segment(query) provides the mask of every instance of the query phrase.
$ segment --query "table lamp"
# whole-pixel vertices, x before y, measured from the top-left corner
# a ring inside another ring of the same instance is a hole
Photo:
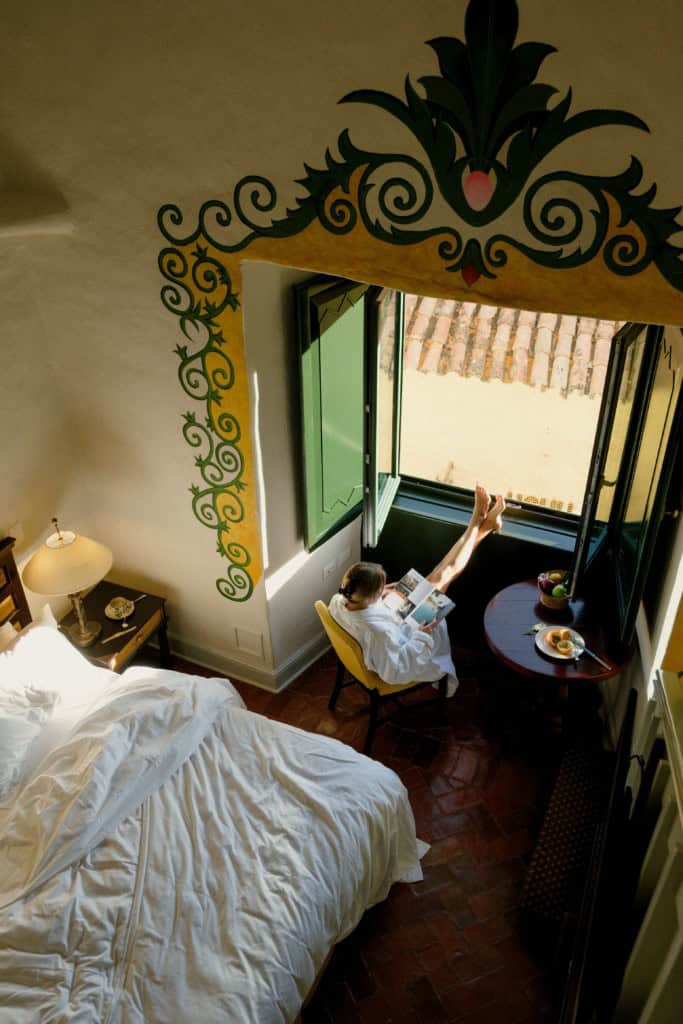
[[[93,621],[86,621],[83,603],[83,592],[100,581],[111,568],[113,557],[109,549],[96,541],[68,530],[60,530],[57,519],[52,518],[55,530],[28,562],[22,571],[22,578],[27,588],[45,596],[70,596],[77,622],[68,629],[72,641],[83,648],[94,643],[101,630],[101,624]]]

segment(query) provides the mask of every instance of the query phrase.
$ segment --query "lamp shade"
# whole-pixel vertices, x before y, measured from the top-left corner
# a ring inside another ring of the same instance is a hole
[[[105,546],[87,537],[64,530],[51,534],[22,570],[22,578],[26,587],[37,593],[49,596],[58,596],[78,593],[100,581],[107,573],[111,567],[113,559],[112,552]]]

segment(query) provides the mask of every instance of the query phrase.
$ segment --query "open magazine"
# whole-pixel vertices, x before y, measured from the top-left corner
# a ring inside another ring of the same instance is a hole
[[[384,603],[399,614],[402,619],[412,625],[419,626],[441,621],[455,606],[453,602],[437,589],[416,570],[410,569],[383,599]]]

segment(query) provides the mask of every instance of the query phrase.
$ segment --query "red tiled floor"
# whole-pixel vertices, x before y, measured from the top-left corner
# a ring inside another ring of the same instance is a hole
[[[380,728],[374,742],[372,755],[398,773],[409,792],[419,836],[432,844],[423,862],[424,882],[394,886],[386,901],[368,911],[353,934],[339,944],[313,998],[302,1016],[303,1024],[534,1024],[550,1020],[544,971],[524,947],[516,929],[515,911],[519,889],[539,818],[549,769],[543,752],[519,728],[520,741],[509,747],[510,721],[496,728],[496,667],[487,654],[470,649],[459,654],[460,691],[448,702],[446,722],[438,719],[438,704],[427,708],[411,707],[404,717]],[[270,694],[238,682],[234,683],[250,709],[282,721],[330,735],[361,749],[367,726],[367,700],[358,686],[344,689],[334,714],[326,709],[335,674],[334,658],[328,653],[281,695]],[[212,674],[180,661],[176,667],[199,674]]]

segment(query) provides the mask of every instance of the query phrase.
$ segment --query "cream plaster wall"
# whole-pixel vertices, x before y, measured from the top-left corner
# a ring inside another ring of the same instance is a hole
[[[23,530],[22,546],[29,546],[47,532],[52,515],[71,504],[75,481],[81,478],[83,453],[71,411],[57,388],[53,366],[59,355],[41,309],[34,301],[36,282],[27,265],[33,243],[13,242],[13,259],[7,259],[6,244],[0,243],[0,252],[5,248],[5,257],[0,262],[0,293],[3,297],[0,348],[2,352],[0,419],[0,534],[5,535],[18,522]]]
[[[302,666],[319,655],[326,645],[313,603],[317,598],[328,600],[337,588],[344,568],[360,557],[360,518],[309,554],[305,550],[303,532],[302,485],[298,391],[298,368],[292,287],[310,277],[312,273],[246,261],[242,268],[247,358],[252,379],[258,382],[259,412],[255,432],[256,449],[261,452],[264,487],[263,514],[266,538],[264,566],[270,632],[278,686],[290,681]],[[335,566],[325,579],[324,572],[328,566]]]
[[[114,549],[116,577],[168,595],[174,643],[194,656],[271,686],[286,677],[293,649],[315,643],[309,600],[320,579],[324,552],[315,553],[295,580],[271,594],[268,620],[266,590],[275,573],[302,552],[289,470],[295,449],[292,432],[264,444],[265,518],[271,564],[248,604],[227,602],[213,584],[221,569],[213,535],[191,515],[188,488],[194,480],[193,453],[181,436],[181,414],[193,406],[178,385],[173,351],[179,328],[159,301],[157,209],[165,202],[177,202],[192,222],[202,201],[225,194],[244,173],[264,173],[280,186],[284,205],[295,195],[304,160],[317,166],[346,126],[358,146],[394,149],[403,129],[378,110],[336,103],[346,91],[367,85],[400,94],[406,72],[416,79],[435,70],[434,56],[422,42],[437,35],[461,35],[465,0],[351,0],[342,7],[325,0],[313,9],[306,0],[251,3],[122,0],[118,3],[28,0],[4,9],[0,49],[0,204],[19,189],[29,195],[27,208],[58,212],[71,232],[56,235],[46,216],[41,233],[21,239],[21,224],[6,216],[0,239],[2,390],[0,432],[3,442],[0,527],[22,519],[29,543],[56,509]],[[558,45],[543,77],[561,88],[573,83],[576,106],[614,105],[637,112],[653,127],[650,135],[614,128],[568,145],[567,164],[612,173],[625,168],[631,151],[641,158],[667,204],[680,203],[679,57],[670,40],[681,37],[683,9],[672,0],[647,8],[635,0],[550,6],[542,0],[524,0],[519,39],[537,39]],[[274,368],[283,358],[281,333],[254,319],[261,292],[279,326],[284,318],[274,298],[279,278],[246,269],[248,353],[262,380],[262,422],[270,428],[278,401],[285,421],[291,422],[291,398],[283,397]],[[238,647],[237,628],[262,638],[262,656]]]

